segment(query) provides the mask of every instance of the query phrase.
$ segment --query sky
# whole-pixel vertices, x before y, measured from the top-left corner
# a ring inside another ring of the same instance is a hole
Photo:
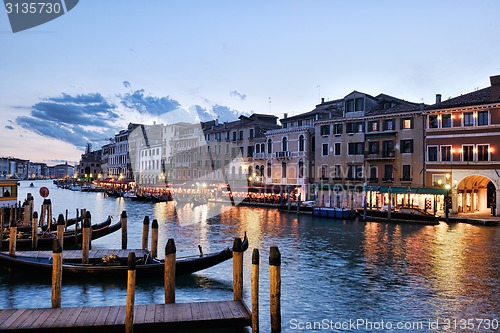
[[[176,109],[186,110],[203,121],[217,116],[222,120],[236,119],[239,114],[262,113],[283,117],[284,113],[295,115],[312,110],[322,97],[328,100],[341,98],[355,90],[375,96],[383,93],[413,102],[433,104],[438,92],[445,99],[489,86],[489,76],[500,74],[500,0],[460,1],[395,1],[277,0],[273,1],[99,0],[80,0],[77,6],[59,18],[28,30],[13,34],[6,12],[0,9],[0,157],[11,156],[52,165],[62,162],[76,163],[89,141],[96,150],[131,122],[150,123],[161,120],[161,115]]]

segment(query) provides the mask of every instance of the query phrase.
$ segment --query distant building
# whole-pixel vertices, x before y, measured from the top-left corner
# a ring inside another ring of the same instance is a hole
[[[77,168],[78,172],[78,178],[83,179],[90,181],[96,180],[102,177],[101,162],[102,158],[102,149],[100,149],[95,151],[87,152],[81,155],[81,159]]]
[[[66,162],[65,164],[61,164],[53,166],[54,167],[49,167],[50,173],[50,177],[56,179],[71,178],[75,176],[75,167],[70,165]]]
[[[426,185],[431,187],[447,189],[451,197],[451,206],[452,212],[467,213],[494,211],[499,215],[500,191],[500,75],[490,77],[491,86],[486,88],[443,101],[440,94],[436,95],[436,103],[425,112],[425,142],[426,146],[425,155],[426,160],[425,177]]]
[[[44,163],[37,163],[31,162],[29,163],[28,172],[28,178],[31,179],[44,179],[49,177],[48,168],[46,164]]]

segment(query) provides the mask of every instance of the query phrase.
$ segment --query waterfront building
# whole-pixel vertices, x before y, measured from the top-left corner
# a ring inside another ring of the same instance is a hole
[[[314,182],[316,160],[315,141],[315,133],[314,124],[318,121],[338,116],[339,108],[339,101],[330,101],[325,103],[323,99],[321,104],[317,105],[315,109],[309,112],[289,117],[285,114],[283,119],[279,119],[282,125],[281,128],[267,131],[265,144],[261,144],[261,153],[256,154],[256,161],[261,160],[261,167],[265,172],[264,183],[280,189],[280,192],[290,192],[294,199],[301,195],[302,201],[309,200],[314,193],[314,189],[311,186]]]
[[[89,148],[85,153],[81,155],[81,158],[77,167],[77,177],[86,181],[100,180],[102,177],[101,163],[102,159],[102,149],[94,151],[89,151]]]
[[[156,187],[160,186],[165,187],[165,180],[163,138],[164,125],[160,125],[154,124],[149,126],[141,125],[133,132],[133,135],[138,135],[142,138],[136,142],[137,155],[132,160],[134,166],[136,187],[137,186],[141,188],[150,187]]]
[[[44,163],[40,163],[30,162],[28,167],[28,171],[29,179],[43,179],[48,178],[49,174],[48,173],[48,168],[46,164]]]
[[[451,210],[455,213],[493,212],[499,215],[500,183],[500,75],[490,77],[491,86],[443,101],[440,94],[436,95],[436,103],[425,112],[425,130],[426,158],[425,181],[427,186],[446,189],[451,199]]]
[[[107,173],[102,176],[108,180],[129,182],[134,180],[133,170],[129,154],[129,145],[128,138],[131,132],[141,125],[130,123],[127,128],[117,133],[111,143],[107,145],[103,149],[103,157],[105,161],[105,170],[102,171]]]
[[[261,185],[265,176],[263,172],[264,168],[260,154],[265,154],[267,149],[263,143],[267,131],[279,128],[276,116],[255,113],[249,116],[241,115],[237,121],[220,123],[216,120],[202,123],[205,145],[199,147],[198,174],[209,184],[218,186],[229,183],[235,191],[239,190],[246,191],[246,184],[256,188]]]
[[[72,178],[75,177],[75,171],[76,171],[74,166],[70,165],[67,162],[63,164],[60,164],[50,167],[49,168],[50,177],[54,179]]]

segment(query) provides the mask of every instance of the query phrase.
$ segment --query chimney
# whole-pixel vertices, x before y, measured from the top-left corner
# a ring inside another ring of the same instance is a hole
[[[492,76],[490,77],[491,87],[491,102],[495,102],[500,101],[500,75],[495,75],[497,76]]]
[[[441,102],[441,96],[442,98],[441,94],[436,94],[436,104],[442,103]]]
[[[324,98],[321,98],[321,104],[325,103],[324,102]]]
[[[287,119],[288,115],[287,113],[284,113],[284,119]]]

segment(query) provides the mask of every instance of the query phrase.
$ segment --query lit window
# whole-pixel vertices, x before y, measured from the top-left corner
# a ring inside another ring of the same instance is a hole
[[[473,112],[465,112],[463,115],[464,122],[464,126],[474,126],[474,121]]]
[[[488,111],[478,111],[477,113],[478,117],[477,122],[478,120],[478,126],[484,126],[489,125],[489,122]]]
[[[489,161],[489,145],[477,145],[477,151],[478,161]]]
[[[427,160],[430,161],[438,161],[438,155],[437,146],[429,146],[427,150],[428,157]]]

